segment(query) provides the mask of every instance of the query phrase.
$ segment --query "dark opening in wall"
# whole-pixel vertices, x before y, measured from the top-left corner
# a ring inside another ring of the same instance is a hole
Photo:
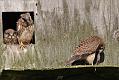
[[[2,24],[3,24],[3,39],[4,39],[4,32],[5,32],[5,30],[7,30],[7,29],[12,29],[15,30],[17,32],[17,24],[16,23],[18,21],[18,19],[20,19],[20,15],[25,13],[30,13],[30,15],[32,19],[34,24],[34,12],[2,12],[2,21],[3,23]],[[33,32],[32,40],[31,40],[30,44],[32,43],[32,44],[35,44],[35,32]],[[4,40],[3,41],[4,41]],[[4,42],[5,43],[5,42]]]

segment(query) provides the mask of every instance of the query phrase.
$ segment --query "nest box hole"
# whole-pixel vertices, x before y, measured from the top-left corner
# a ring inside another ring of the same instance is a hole
[[[2,20],[3,24],[2,22],[3,26],[3,43],[6,44],[8,43],[6,43],[4,37],[5,39],[4,35],[5,36],[4,34],[6,30],[11,29],[15,31],[17,33],[18,32],[17,27],[17,23],[15,23],[19,20],[18,19],[22,18],[20,16],[21,14],[30,13],[31,18],[33,22],[34,25],[34,12],[2,12]],[[32,39],[30,40],[30,44],[33,43],[31,44],[35,44],[35,32],[33,32]],[[14,42],[14,44],[15,44],[15,43]],[[16,42],[16,44],[17,44],[17,43]]]

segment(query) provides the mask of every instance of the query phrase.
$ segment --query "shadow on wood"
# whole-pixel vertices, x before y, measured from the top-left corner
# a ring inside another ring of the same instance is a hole
[[[119,67],[113,67],[109,66],[105,67],[99,67],[91,66],[93,67],[89,66],[91,67],[85,67],[69,68],[54,69],[40,70],[27,70],[19,71],[15,70],[17,71],[13,70],[3,70],[2,74],[1,72],[0,80],[9,80],[7,79],[12,80],[58,80],[58,78],[62,78],[59,80],[106,80],[110,79],[119,80]],[[95,70],[96,68],[96,72]]]

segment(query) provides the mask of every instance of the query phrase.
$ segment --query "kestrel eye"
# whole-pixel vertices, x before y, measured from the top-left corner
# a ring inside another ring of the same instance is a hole
[[[104,49],[104,47],[101,47],[101,49]]]

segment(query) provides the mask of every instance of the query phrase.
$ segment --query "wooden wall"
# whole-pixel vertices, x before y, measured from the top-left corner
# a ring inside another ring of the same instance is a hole
[[[106,47],[105,50],[105,62],[99,65],[118,65],[119,63],[119,54],[119,43],[115,40],[113,40],[112,35],[113,31],[119,28],[118,23],[119,25],[119,20],[118,22],[119,16],[119,5],[118,7],[119,1],[117,0],[37,0],[18,0],[15,2],[16,0],[1,0],[0,3],[0,32],[0,41],[1,46],[0,55],[0,64],[1,69],[6,68],[12,68],[23,69],[34,68],[38,69],[45,68],[57,68],[62,67],[65,65],[65,61],[69,58],[72,53],[75,46],[78,45],[79,41],[84,39],[89,36],[93,35],[97,35],[101,37],[102,37],[105,42]],[[35,28],[35,45],[32,45],[27,49],[23,51],[19,50],[18,46],[7,46],[3,44],[2,40],[2,18],[1,16],[3,11],[18,11],[34,11],[35,16],[35,22],[34,20]]]

